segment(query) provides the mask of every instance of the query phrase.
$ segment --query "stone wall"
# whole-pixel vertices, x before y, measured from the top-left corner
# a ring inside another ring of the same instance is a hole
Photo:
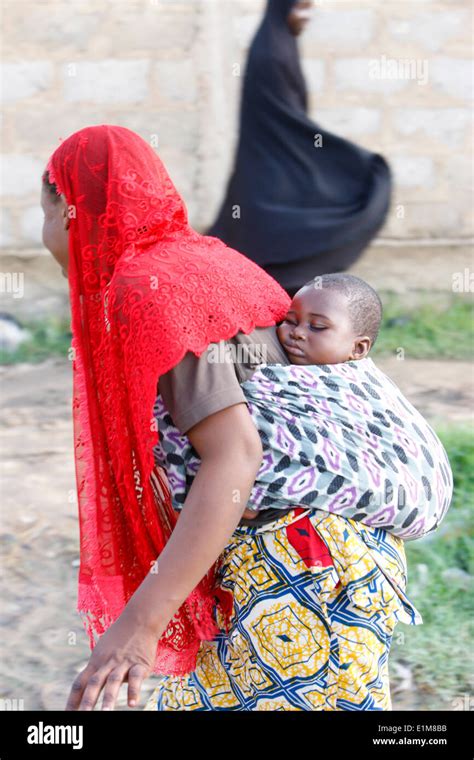
[[[54,0],[3,0],[3,56],[2,71],[4,107],[2,150],[2,250],[41,250],[41,212],[38,201],[40,176],[48,156],[63,137],[87,124],[113,123],[127,126],[158,146],[158,150],[188,206],[192,223],[200,230],[211,221],[220,200],[231,163],[235,138],[241,68],[264,3],[258,0]],[[470,12],[469,0],[376,0],[368,1],[318,0],[312,21],[300,43],[311,101],[311,114],[321,125],[387,156],[395,172],[396,188],[392,211],[381,236],[403,240],[426,238],[466,239],[472,232],[471,203],[471,113]]]

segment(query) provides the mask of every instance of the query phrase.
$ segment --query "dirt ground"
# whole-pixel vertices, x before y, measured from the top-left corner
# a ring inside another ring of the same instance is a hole
[[[72,372],[70,362],[59,359],[50,359],[36,366],[25,364],[0,368],[3,407],[0,418],[0,427],[3,443],[1,542],[3,571],[1,581],[3,602],[0,616],[2,632],[1,697],[23,700],[24,709],[39,710],[63,709],[74,675],[86,665],[89,653],[88,642],[79,617],[75,611],[79,535],[76,512],[71,413]],[[412,403],[433,423],[464,422],[470,417],[474,399],[473,366],[463,362],[397,360],[391,358],[378,361],[379,366],[396,381]],[[401,688],[394,696],[394,709],[427,709],[412,691]],[[142,696],[142,706],[157,682],[151,677]],[[126,691],[122,688],[119,709],[125,709]],[[396,679],[399,687],[403,679]]]

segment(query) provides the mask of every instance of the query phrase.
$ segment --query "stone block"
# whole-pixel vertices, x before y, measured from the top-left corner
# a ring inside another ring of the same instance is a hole
[[[348,9],[330,9],[323,6],[320,10],[316,9],[302,39],[302,44],[305,49],[310,46],[318,48],[327,47],[332,49],[351,48],[357,50],[370,43],[373,38],[376,22],[376,14],[374,10],[368,8]]]
[[[329,131],[333,131],[350,140],[354,135],[375,133],[380,129],[381,117],[381,113],[379,109],[359,107],[361,108],[316,108],[312,115],[315,121]]]
[[[181,59],[179,60],[169,60],[157,62],[154,67],[155,79],[156,85],[160,96],[166,100],[190,103],[195,102],[197,95],[197,86],[195,68],[195,62],[191,59]]]
[[[446,58],[436,58],[430,61],[429,69],[430,73],[430,78],[433,88],[452,98],[463,100],[472,100],[474,92],[473,83],[473,63],[471,60],[445,57]]]
[[[104,104],[126,103],[140,103],[148,96],[148,78],[150,62],[145,60],[107,59],[98,61],[81,61],[67,65],[63,69],[63,91],[65,100],[69,102],[92,102]]]
[[[416,13],[407,18],[392,20],[388,19],[387,28],[390,35],[402,44],[409,42],[415,43],[428,51],[434,52],[440,50],[449,40],[458,38],[463,35],[464,30],[470,27],[470,17],[468,9],[457,9],[451,8],[447,10],[439,10],[431,12]]]
[[[379,93],[385,95],[398,92],[407,87],[409,80],[401,77],[397,78],[388,77],[389,70],[384,65],[384,59],[370,58],[342,58],[334,62],[333,67],[336,89],[340,91],[374,93]]]
[[[54,65],[49,61],[41,60],[30,60],[32,61],[10,62],[1,63],[2,101],[6,104],[13,103],[44,92],[52,86]]]
[[[433,186],[434,172],[433,160],[427,156],[408,155],[406,156],[391,156],[390,161],[394,174],[395,184],[402,188],[422,187],[427,188]]]
[[[44,164],[36,158],[30,155],[10,154],[4,154],[1,158],[1,172],[0,195],[7,196],[20,197],[34,192],[38,192],[38,200],[41,188],[41,177],[44,170]]]
[[[472,113],[467,109],[449,108],[397,108],[393,114],[393,124],[398,133],[409,137],[413,136],[417,140],[422,140],[427,137],[438,141],[450,148],[458,147],[463,144],[464,138],[468,127],[472,121]]]

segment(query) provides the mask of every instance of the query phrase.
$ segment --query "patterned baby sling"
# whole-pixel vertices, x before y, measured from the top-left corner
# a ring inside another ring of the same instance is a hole
[[[241,384],[251,416],[259,432],[263,448],[263,460],[246,507],[255,510],[304,506],[337,514],[375,528],[382,528],[403,539],[416,539],[436,529],[445,515],[451,502],[453,487],[452,471],[445,449],[435,432],[419,412],[410,404],[397,387],[369,358],[332,365],[260,365],[250,379]],[[154,450],[156,462],[166,470],[175,509],[181,509],[201,461],[186,436],[179,434],[159,395],[154,406],[161,440]]]

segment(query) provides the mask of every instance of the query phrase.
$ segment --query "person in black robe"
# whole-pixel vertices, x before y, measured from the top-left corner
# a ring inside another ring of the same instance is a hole
[[[240,133],[235,162],[224,199],[216,220],[207,232],[248,256],[274,277],[291,296],[305,283],[315,275],[346,270],[357,259],[384,222],[390,204],[391,170],[383,157],[327,131],[311,120],[307,113],[307,93],[295,38],[303,28],[312,3],[292,0],[268,0],[265,15],[250,47],[245,73],[240,111]]]

